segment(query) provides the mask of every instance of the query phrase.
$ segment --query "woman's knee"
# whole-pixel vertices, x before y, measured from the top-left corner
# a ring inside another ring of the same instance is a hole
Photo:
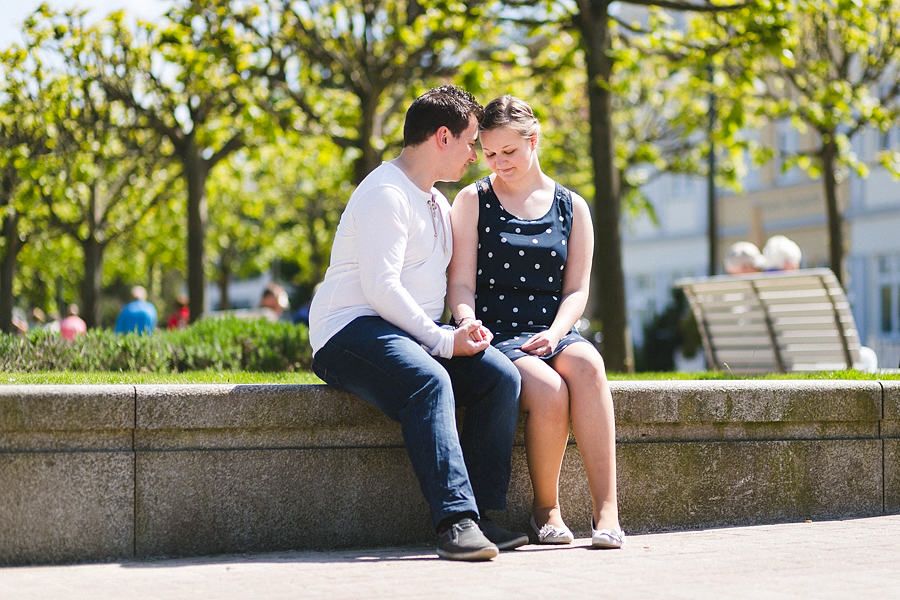
[[[543,420],[568,421],[569,417],[569,390],[564,380],[554,371],[552,374],[544,374],[540,378],[531,373],[523,373],[522,393],[520,399],[520,410],[530,416],[534,416]]]
[[[588,344],[580,343],[575,343],[564,349],[556,358],[554,366],[564,379],[575,378],[582,380],[593,380],[604,384],[607,380],[605,364],[599,352]]]

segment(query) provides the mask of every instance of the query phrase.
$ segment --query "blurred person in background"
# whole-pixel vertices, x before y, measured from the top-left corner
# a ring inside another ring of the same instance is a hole
[[[288,294],[282,286],[276,283],[269,283],[263,291],[260,302],[260,306],[265,312],[269,321],[290,320],[289,305]]]
[[[735,243],[731,246],[724,260],[725,271],[729,274],[737,274],[761,272],[765,270],[765,260],[762,254],[756,245],[750,242],[744,241]]]
[[[87,329],[85,322],[79,317],[79,307],[75,304],[70,304],[67,309],[67,315],[59,324],[60,333],[65,340],[72,341],[78,335],[82,335],[86,333]]]
[[[188,303],[188,296],[185,294],[179,294],[176,299],[177,306],[168,318],[167,326],[169,330],[186,328],[188,326],[190,313]]]
[[[154,305],[147,301],[147,293],[145,288],[141,286],[134,286],[131,290],[132,301],[126,304],[119,313],[115,326],[115,332],[119,334],[134,333],[145,334],[152,334],[157,325],[158,319],[157,311]]]
[[[802,253],[798,245],[788,238],[782,235],[776,235],[769,238],[764,247],[762,252],[765,263],[765,270],[770,271],[790,271],[799,269],[802,257]]]

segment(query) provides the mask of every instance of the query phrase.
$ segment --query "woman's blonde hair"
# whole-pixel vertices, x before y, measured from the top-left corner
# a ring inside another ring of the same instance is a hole
[[[523,100],[508,94],[497,98],[488,103],[484,110],[484,117],[480,125],[480,131],[489,131],[501,127],[508,126],[524,138],[529,139],[540,134],[540,124],[529,105]]]

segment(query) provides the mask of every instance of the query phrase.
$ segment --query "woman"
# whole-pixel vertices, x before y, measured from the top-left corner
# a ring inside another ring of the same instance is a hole
[[[451,209],[454,249],[449,269],[448,300],[457,325],[467,320],[480,321],[495,334],[491,343],[512,359],[522,376],[521,409],[525,414],[525,445],[534,495],[531,524],[541,543],[569,543],[575,538],[562,519],[558,492],[559,474],[568,439],[570,421],[582,456],[592,498],[592,546],[619,549],[626,541],[618,521],[613,403],[602,357],[573,327],[583,313],[588,297],[593,239],[590,211],[584,199],[559,185],[542,172],[537,153],[540,126],[527,102],[505,95],[487,104],[480,134],[484,158],[492,174],[459,192]]]

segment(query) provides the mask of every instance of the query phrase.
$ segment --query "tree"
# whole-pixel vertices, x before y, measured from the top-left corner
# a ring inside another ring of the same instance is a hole
[[[184,244],[186,237],[186,195],[182,177],[173,179],[168,194],[149,208],[140,225],[127,234],[120,237],[107,248],[103,277],[107,288],[113,288],[121,294],[120,299],[124,299],[124,294],[136,281],[146,287],[149,296],[173,307],[177,296],[182,293],[185,281],[186,263]],[[104,306],[104,319],[115,316],[112,309],[118,310],[120,303]]]
[[[576,0],[569,2],[558,0],[504,0],[504,4],[516,9],[534,9],[529,19],[545,22],[570,24],[579,34],[584,54],[590,130],[590,149],[594,190],[593,212],[595,236],[594,271],[596,314],[601,322],[604,342],[604,360],[611,371],[629,370],[626,308],[620,225],[622,200],[620,174],[616,168],[616,157],[613,91],[611,84],[615,59],[612,50],[612,35],[610,6],[614,0]],[[676,0],[629,0],[628,4],[682,11],[734,12],[739,10],[759,13],[759,18],[765,17],[768,8],[766,0],[743,2],[705,0],[696,2]]]
[[[757,125],[758,121],[746,107],[746,96],[752,93],[755,76],[748,65],[767,49],[780,48],[779,24],[785,16],[777,11],[738,21],[732,13],[721,19],[729,27],[715,31],[696,25],[710,19],[697,15],[676,21],[668,12],[654,7],[647,12],[647,24],[627,23],[620,17],[614,24],[613,48],[615,67],[610,86],[613,92],[617,142],[617,155],[623,207],[633,211],[647,210],[655,218],[653,207],[640,195],[640,186],[663,173],[705,174],[707,178],[709,274],[714,275],[721,264],[717,255],[718,237],[715,190],[722,185],[739,190],[745,157],[752,143],[744,134],[744,128]]]
[[[83,263],[81,294],[81,313],[88,327],[99,327],[104,251],[111,242],[135,229],[147,213],[171,188],[171,179],[179,174],[165,169],[171,149],[163,148],[164,140],[145,131],[129,129],[123,109],[109,103],[97,85],[86,79],[55,69],[52,76],[56,84],[52,90],[45,90],[42,100],[54,110],[46,112],[42,125],[53,132],[53,149],[35,161],[38,175],[31,183],[47,209],[50,221],[58,231],[75,239],[82,249]],[[45,37],[51,33],[35,19],[30,19],[25,36],[32,39],[32,56],[37,58]],[[77,55],[84,52],[88,37],[74,36],[67,39],[72,45],[66,48],[67,55]]]
[[[741,116],[726,112],[716,123],[714,132],[709,131],[709,86],[707,70],[711,63],[709,54],[720,48],[722,44],[703,46],[699,57],[685,50],[685,42],[671,26],[669,15],[657,10],[650,10],[647,26],[617,22],[612,25],[614,69],[609,86],[612,92],[613,113],[616,141],[616,163],[623,209],[636,213],[647,210],[654,218],[654,207],[641,195],[641,186],[666,173],[702,174],[707,168],[706,161],[711,132],[726,150],[734,151],[737,142],[726,134],[734,128],[724,126],[729,119],[737,118],[742,125]],[[723,176],[733,175],[733,170],[724,170]]]
[[[783,45],[777,53],[760,56],[750,64],[756,75],[756,109],[760,115],[772,120],[788,119],[799,129],[809,128],[817,134],[817,146],[810,150],[785,156],[785,169],[798,165],[815,178],[822,178],[828,226],[830,266],[842,281],[844,248],[842,213],[837,201],[837,186],[851,168],[864,177],[868,168],[858,160],[851,148],[852,137],[870,127],[885,131],[896,125],[900,111],[900,3],[896,0],[799,0],[785,4],[788,16]],[[885,166],[900,174],[900,157],[885,152],[881,157]],[[733,22],[718,18],[715,23],[720,31],[733,26]]]
[[[28,213],[34,222],[40,220],[32,208],[36,196],[23,185],[32,171],[34,159],[48,152],[53,143],[42,124],[50,108],[45,101],[45,91],[55,83],[45,80],[42,74],[43,68],[36,58],[31,58],[28,49],[12,46],[0,53],[0,229],[2,236],[0,243],[0,331],[13,333],[14,284],[18,254],[32,233],[23,230],[22,217]]]
[[[343,2],[316,0],[273,0],[265,4],[261,15],[252,10],[236,16],[248,30],[253,30],[267,52],[266,61],[257,65],[258,89],[265,89],[264,103],[283,127],[326,136],[355,157],[352,179],[357,184],[381,162],[386,148],[397,143],[407,102],[428,83],[454,74],[468,49],[491,34],[491,20],[483,11],[483,3],[470,0],[350,0]]]
[[[96,105],[73,90],[67,100],[85,101],[85,105],[69,106],[70,112],[61,122],[55,123],[58,136],[54,153],[46,155],[41,162],[43,172],[37,186],[50,215],[50,222],[62,233],[75,239],[82,249],[83,263],[81,294],[81,314],[88,327],[99,327],[104,253],[110,243],[130,233],[140,226],[149,210],[171,192],[171,179],[179,175],[177,169],[168,170],[159,166],[167,160],[160,147],[162,140],[150,138],[144,131],[127,132],[116,127],[110,106]]]
[[[239,38],[241,32],[222,26],[227,7],[193,1],[169,12],[163,25],[157,27],[140,22],[132,29],[126,24],[123,13],[112,14],[93,29],[85,30],[69,13],[54,27],[72,37],[86,36],[88,41],[78,53],[68,52],[64,44],[58,46],[59,53],[86,80],[97,83],[110,101],[119,103],[132,118],[131,127],[152,132],[168,141],[181,167],[187,194],[187,258],[191,321],[200,318],[204,312],[206,280],[205,238],[208,220],[207,182],[212,169],[230,154],[251,142],[255,132],[253,101],[246,77],[245,41]]]

